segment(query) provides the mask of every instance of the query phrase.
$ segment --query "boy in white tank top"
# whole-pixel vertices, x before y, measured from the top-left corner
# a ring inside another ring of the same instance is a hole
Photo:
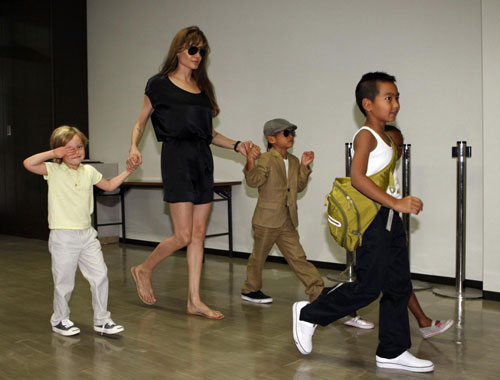
[[[309,354],[312,350],[312,338],[317,324],[325,326],[373,302],[383,293],[380,303],[379,330],[379,343],[376,354],[376,367],[405,370],[415,372],[431,372],[435,368],[431,361],[416,358],[407,351],[411,345],[407,305],[412,291],[405,231],[398,212],[418,214],[424,208],[421,199],[411,196],[399,199],[388,194],[386,189],[379,188],[369,177],[382,169],[390,162],[392,154],[391,141],[384,132],[385,124],[394,121],[399,111],[399,93],[393,76],[380,72],[364,74],[356,88],[356,101],[361,111],[366,117],[365,126],[356,133],[353,143],[354,153],[351,168],[351,184],[367,197],[383,205],[373,221],[363,235],[363,243],[357,250],[357,259],[356,272],[359,282],[339,284],[333,288],[325,288],[323,292],[314,302],[310,303],[304,301],[295,303],[293,307],[293,336],[298,349],[303,354]]]

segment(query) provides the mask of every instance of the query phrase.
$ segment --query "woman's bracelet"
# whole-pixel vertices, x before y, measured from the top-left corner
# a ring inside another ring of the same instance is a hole
[[[238,140],[234,145],[234,148],[233,148],[235,152],[238,152],[237,147],[238,149],[238,145],[242,142]]]

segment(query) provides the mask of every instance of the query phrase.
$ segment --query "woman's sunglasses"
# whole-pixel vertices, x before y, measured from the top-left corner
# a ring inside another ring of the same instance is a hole
[[[286,129],[281,132],[283,133],[284,137],[287,137],[291,134],[294,138],[296,135],[296,134],[295,130]]]
[[[207,51],[206,49],[202,47],[200,48],[196,46],[190,46],[188,49],[188,54],[191,55],[195,55],[199,52],[201,57],[203,57],[206,55]]]

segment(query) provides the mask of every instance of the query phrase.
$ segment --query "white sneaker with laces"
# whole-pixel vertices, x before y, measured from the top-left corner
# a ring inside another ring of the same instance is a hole
[[[72,336],[76,335],[80,333],[80,329],[74,325],[74,323],[68,319],[61,320],[56,326],[52,326],[52,331],[57,333],[63,336]]]
[[[109,335],[116,334],[121,332],[124,331],[124,327],[120,325],[116,325],[113,321],[114,320],[108,319],[105,324],[99,325],[94,325],[94,331],[101,333],[102,336],[104,334]]]
[[[397,369],[404,370],[412,372],[430,372],[434,371],[434,365],[431,361],[427,360],[419,359],[413,356],[410,352],[406,351],[397,357],[392,359],[383,358],[376,355],[376,364],[378,368]]]
[[[371,322],[361,318],[360,316],[355,316],[357,317],[348,317],[348,319],[343,322],[346,325],[362,329],[373,329],[375,325]]]
[[[303,307],[310,303],[305,301],[300,301],[293,304],[293,333],[294,341],[298,349],[302,354],[306,355],[312,353],[312,337],[317,325],[304,321],[300,321],[300,313]]]

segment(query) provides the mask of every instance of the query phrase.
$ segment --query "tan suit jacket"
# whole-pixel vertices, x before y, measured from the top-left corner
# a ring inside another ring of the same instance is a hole
[[[297,194],[305,189],[307,185],[309,175],[313,171],[308,167],[301,165],[297,157],[288,152],[288,179],[286,176],[286,171],[284,161],[279,152],[272,148],[271,150],[261,155],[253,169],[249,171],[246,168],[243,170],[248,186],[258,188],[259,195],[252,221],[252,224],[270,228],[278,228],[282,226],[287,219],[287,210],[296,229],[298,225],[297,200]]]

